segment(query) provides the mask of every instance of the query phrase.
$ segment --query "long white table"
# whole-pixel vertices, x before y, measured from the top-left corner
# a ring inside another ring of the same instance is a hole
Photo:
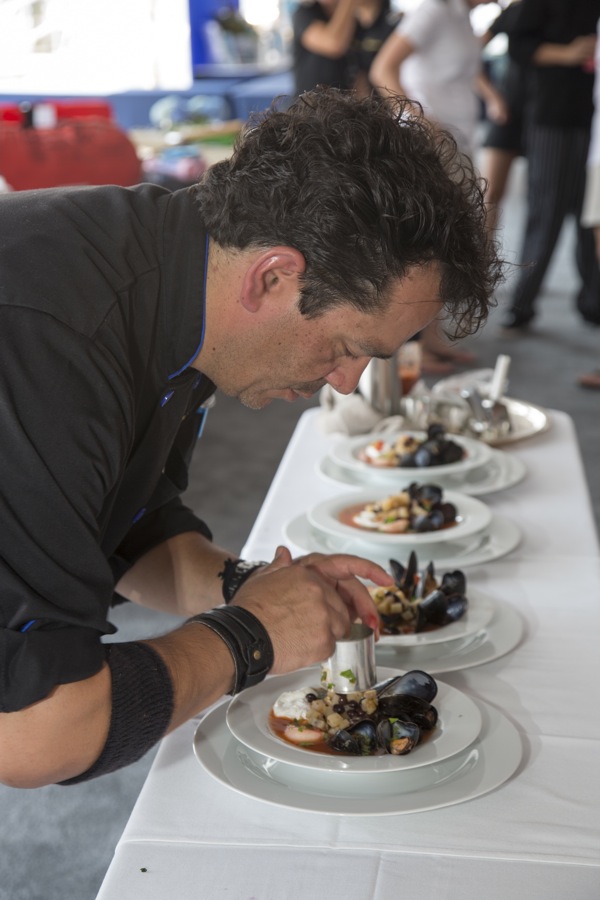
[[[276,807],[235,792],[208,776],[191,752],[197,721],[191,721],[163,740],[100,891],[98,900],[166,899],[286,900],[316,894],[332,900],[387,900],[400,896],[423,900],[594,900],[600,896],[600,558],[595,527],[572,421],[566,414],[551,410],[551,430],[510,447],[527,465],[528,475],[520,485],[486,497],[493,511],[517,521],[523,531],[522,544],[507,557],[468,569],[469,584],[518,609],[526,624],[523,640],[513,651],[491,663],[437,677],[502,711],[517,727],[523,741],[523,759],[515,774],[499,788],[479,798],[437,810],[396,816],[346,817]],[[269,558],[282,538],[283,522],[326,496],[345,490],[315,475],[315,465],[333,439],[316,429],[318,410],[303,414],[244,550],[247,558]]]

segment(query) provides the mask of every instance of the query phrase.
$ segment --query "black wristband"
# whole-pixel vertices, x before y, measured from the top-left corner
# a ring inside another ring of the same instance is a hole
[[[234,687],[230,692],[233,696],[246,688],[251,687],[261,682],[271,669],[274,659],[273,647],[268,633],[258,618],[243,607],[234,607],[224,608],[220,607],[190,618],[188,622],[196,622],[206,626],[219,636],[227,646],[233,658],[235,669]]]
[[[169,671],[160,654],[144,642],[106,643],[106,658],[110,669],[112,698],[110,727],[107,739],[99,758],[86,772],[58,783],[62,785],[74,785],[117,770],[138,760],[165,735],[170,722],[174,707],[174,691]]]
[[[225,602],[228,603],[232,600],[236,592],[249,576],[257,569],[268,564],[263,561],[247,561],[240,559],[234,560],[229,558],[224,561],[224,567],[222,571],[218,573],[218,577],[223,580],[222,592]]]

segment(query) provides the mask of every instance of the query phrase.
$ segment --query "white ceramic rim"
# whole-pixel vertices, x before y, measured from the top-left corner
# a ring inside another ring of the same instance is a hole
[[[490,508],[482,501],[468,495],[452,491],[443,491],[443,502],[453,503],[460,519],[454,526],[437,531],[414,534],[393,534],[356,528],[341,523],[337,517],[341,511],[353,505],[369,503],[384,498],[381,490],[369,489],[341,495],[322,501],[307,512],[307,518],[311,526],[322,533],[378,546],[391,548],[403,546],[414,547],[460,540],[484,530],[490,524],[492,515]]]
[[[389,481],[390,484],[417,480],[430,482],[444,476],[462,473],[487,463],[491,457],[491,448],[479,440],[461,435],[448,434],[447,437],[463,447],[467,454],[465,458],[454,463],[437,466],[413,468],[393,467],[377,467],[363,461],[357,455],[360,449],[378,440],[392,442],[402,435],[409,435],[423,441],[427,432],[408,429],[394,432],[380,432],[336,441],[328,453],[332,459],[344,468],[359,473],[377,472],[379,479]]]
[[[476,739],[481,729],[481,717],[474,701],[464,693],[442,682],[438,682],[438,694],[432,703],[438,711],[439,719],[434,734],[404,757],[391,755],[363,757],[324,754],[291,745],[272,733],[268,725],[269,711],[282,691],[319,686],[321,670],[316,667],[285,675],[272,677],[232,698],[227,711],[227,724],[234,737],[242,744],[263,755],[294,766],[331,772],[344,772],[350,774],[378,774],[416,768],[447,758],[462,751]],[[377,666],[378,681],[401,674],[403,670]]]

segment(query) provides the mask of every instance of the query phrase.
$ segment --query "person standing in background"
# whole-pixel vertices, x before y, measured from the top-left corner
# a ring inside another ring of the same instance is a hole
[[[596,256],[600,266],[600,74],[600,18],[597,27],[597,37],[595,57],[594,108],[591,130],[591,134],[586,173],[586,184],[582,217],[581,222],[583,227],[592,228],[594,237]],[[593,389],[600,389],[600,369],[596,369],[591,372],[583,374],[579,379],[580,386]]]
[[[320,85],[343,89],[352,88],[352,78],[348,55],[356,30],[356,11],[360,0],[321,0],[321,2],[300,3],[293,15],[293,64],[295,84],[295,92],[297,96]]]
[[[400,23],[384,44],[372,63],[369,80],[379,91],[399,94],[421,105],[423,114],[452,133],[461,151],[473,160],[476,146],[475,135],[479,112],[479,95],[485,104],[487,117],[498,123],[506,119],[505,101],[483,70],[480,41],[473,31],[470,19],[470,11],[484,0],[423,0],[418,7],[404,14]],[[455,364],[471,364],[475,358],[472,353],[454,350],[439,334],[435,321],[421,336],[423,355],[423,369],[427,374],[442,375],[453,371]]]
[[[595,254],[593,234],[580,223],[585,185],[585,173],[593,108],[593,62],[596,40],[596,28],[600,12],[600,0],[522,0],[512,32],[510,51],[519,64],[531,66],[531,112],[526,131],[526,150],[528,161],[528,201],[527,218],[520,256],[520,271],[512,297],[512,303],[502,323],[505,329],[526,328],[536,316],[535,303],[565,219],[570,213],[576,217],[576,264],[583,284],[576,298],[576,306],[584,321],[600,325],[600,275]]]
[[[402,95],[421,104],[425,115],[453,133],[461,151],[473,158],[475,147],[475,132],[479,114],[478,93],[485,105],[488,117],[493,121],[502,121],[505,117],[505,106],[502,96],[483,71],[480,40],[473,32],[470,19],[470,10],[484,0],[423,0],[418,7],[406,13],[373,61],[370,73],[371,82],[379,89]]]
[[[492,233],[497,228],[500,211],[500,205],[505,193],[509,175],[514,162],[518,158],[525,155],[525,117],[527,113],[528,92],[527,87],[528,68],[519,64],[507,52],[505,60],[506,66],[498,86],[506,102],[506,121],[491,122],[483,141],[480,162],[481,172],[487,183],[486,193],[487,219],[488,228]],[[513,0],[493,21],[483,36],[484,47],[500,34],[507,34],[509,45],[512,26],[519,12],[520,0]]]
[[[354,37],[351,48],[351,65],[354,70],[353,83],[354,89],[361,96],[367,96],[373,88],[369,78],[371,66],[377,54],[387,39],[395,29],[402,17],[403,13],[392,10],[390,0],[362,0],[357,9],[357,23]]]

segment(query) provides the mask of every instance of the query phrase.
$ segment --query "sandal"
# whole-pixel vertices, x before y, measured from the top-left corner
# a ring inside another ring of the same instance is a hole
[[[580,376],[577,383],[582,387],[590,389],[600,389],[600,370],[595,370]]]

